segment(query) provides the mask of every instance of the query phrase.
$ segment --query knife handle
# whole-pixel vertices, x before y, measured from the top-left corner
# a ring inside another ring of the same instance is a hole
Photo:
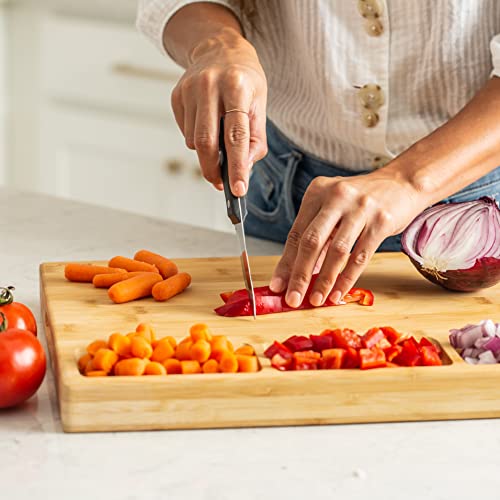
[[[240,197],[236,197],[232,192],[230,187],[227,156],[224,138],[224,118],[221,118],[220,125],[219,142],[220,160],[221,176],[223,184],[226,201],[227,215],[233,224],[237,224],[244,221],[247,215],[246,196]]]

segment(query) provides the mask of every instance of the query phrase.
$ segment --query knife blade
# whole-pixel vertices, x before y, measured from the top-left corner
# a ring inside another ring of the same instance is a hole
[[[226,202],[227,214],[235,229],[240,252],[240,259],[245,287],[248,293],[254,319],[256,319],[256,309],[254,289],[251,274],[250,266],[246,244],[244,226],[244,221],[247,215],[246,196],[240,197],[236,197],[231,191],[229,181],[228,166],[227,157],[224,139],[224,118],[222,118],[220,124],[219,144],[221,175],[223,183]]]

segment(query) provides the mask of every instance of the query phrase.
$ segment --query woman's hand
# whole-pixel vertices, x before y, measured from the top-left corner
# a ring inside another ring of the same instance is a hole
[[[301,304],[314,271],[320,269],[310,297],[311,305],[320,306],[328,299],[335,304],[352,288],[380,244],[385,238],[400,233],[415,216],[427,207],[427,201],[407,181],[397,178],[392,171],[382,169],[369,174],[346,178],[338,177],[334,178],[318,177],[311,183],[304,196],[299,213],[288,236],[283,256],[275,269],[270,288],[277,293],[287,289],[286,302],[292,307],[297,307]]]
[[[267,87],[265,75],[253,46],[245,40],[243,36],[232,28],[223,28],[217,35],[206,39],[196,45],[189,55],[189,63],[186,71],[172,93],[171,101],[176,120],[185,138],[187,147],[196,150],[204,177],[218,189],[222,189],[219,160],[219,122],[225,111],[237,109],[242,111],[232,112],[225,115],[225,143],[227,152],[230,183],[233,194],[243,196],[247,190],[250,170],[253,164],[267,154],[266,128],[265,130]]]

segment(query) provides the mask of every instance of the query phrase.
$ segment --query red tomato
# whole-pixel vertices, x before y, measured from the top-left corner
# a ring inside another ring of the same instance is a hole
[[[37,333],[37,325],[34,315],[28,307],[21,303],[13,301],[13,296],[12,291],[15,289],[12,287],[8,287],[6,288],[0,288],[0,313],[3,313],[7,322],[3,329],[12,328],[31,331],[36,337]]]
[[[5,408],[17,405],[28,399],[38,390],[43,380],[46,369],[46,357],[41,344],[36,337],[26,330],[14,329],[9,329],[4,332],[0,332],[0,408]]]

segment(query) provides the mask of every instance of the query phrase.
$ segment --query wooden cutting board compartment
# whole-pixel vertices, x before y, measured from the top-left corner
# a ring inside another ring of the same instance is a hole
[[[206,428],[479,418],[500,417],[500,365],[471,366],[465,363],[448,342],[448,329],[489,318],[498,321],[500,314],[500,287],[464,294],[445,291],[429,283],[418,274],[405,256],[398,254],[376,254],[358,285],[373,290],[376,303],[370,308],[355,304],[248,318],[226,318],[217,316],[212,310],[222,303],[218,294],[222,291],[243,288],[239,260],[235,258],[177,259],[180,269],[191,273],[194,283],[186,292],[162,304],[149,299],[118,305],[111,303],[106,290],[96,289],[91,285],[71,283],[64,279],[64,263],[45,263],[40,266],[41,301],[47,339],[56,383],[63,429],[68,432],[113,431],[159,429]],[[151,322],[162,336],[171,334],[178,339],[185,337],[191,324],[205,321],[216,334],[228,335],[236,346],[247,341],[255,347],[263,367],[259,373],[170,376],[86,378],[78,372],[76,361],[91,340],[107,338],[113,332],[130,333],[139,322]],[[437,340],[443,347],[448,364],[443,366],[368,370],[328,370],[305,372],[279,372],[271,367],[263,352],[274,339],[282,340],[293,334],[317,334],[326,328],[349,327],[361,332],[371,327],[389,325],[418,337],[424,335]],[[278,257],[255,257],[250,260],[255,286],[266,285]]]

